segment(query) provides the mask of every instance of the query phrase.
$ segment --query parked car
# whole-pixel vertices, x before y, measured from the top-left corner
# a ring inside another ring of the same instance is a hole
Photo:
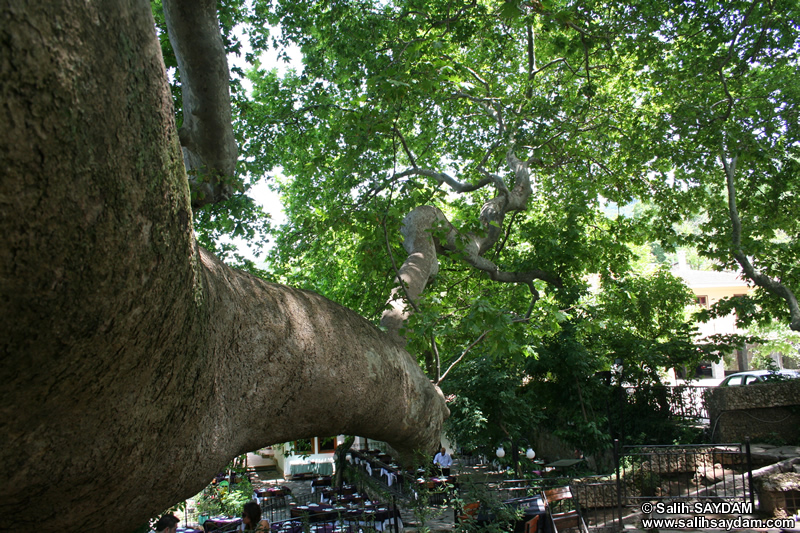
[[[713,372],[711,363],[706,361],[701,361],[697,366],[695,372],[696,377],[708,376],[712,376]]]
[[[800,371],[785,369],[775,371],[765,370],[757,370],[741,372],[729,375],[718,386],[737,386],[772,381],[776,381],[788,379],[800,379]]]

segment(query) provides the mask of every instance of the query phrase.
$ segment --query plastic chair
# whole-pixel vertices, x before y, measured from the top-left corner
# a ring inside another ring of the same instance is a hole
[[[480,507],[480,502],[476,502],[470,503],[464,505],[462,509],[462,513],[457,518],[459,522],[474,520]]]

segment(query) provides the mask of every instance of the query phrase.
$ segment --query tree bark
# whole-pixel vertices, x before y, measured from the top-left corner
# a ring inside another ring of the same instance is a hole
[[[163,7],[170,41],[175,51],[182,83],[183,123],[179,133],[185,163],[193,193],[193,206],[197,207],[227,199],[233,192],[232,180],[236,173],[237,159],[237,146],[231,121],[230,88],[230,79],[228,66],[217,15],[217,4],[215,0],[164,0]]]
[[[45,5],[3,1],[0,5],[0,169],[0,321],[0,465],[6,477],[0,489],[0,513],[14,527],[69,531],[133,530],[171,505],[198,492],[235,455],[266,445],[298,438],[349,433],[385,440],[401,452],[433,452],[447,411],[444,401],[410,356],[359,316],[313,293],[273,285],[227,267],[194,243],[188,187],[160,50],[148,2],[55,2]]]

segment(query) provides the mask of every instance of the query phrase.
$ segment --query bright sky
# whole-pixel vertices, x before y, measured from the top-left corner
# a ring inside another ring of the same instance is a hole
[[[273,226],[283,224],[286,220],[281,201],[277,194],[269,188],[269,184],[274,181],[276,175],[280,175],[281,170],[277,168],[275,172],[265,177],[251,189],[249,195],[268,212],[272,215]],[[275,68],[281,73],[285,73],[288,69],[294,69],[299,72],[303,69],[300,50],[295,47],[286,51],[292,60],[289,64],[278,60],[278,54],[276,50],[272,49],[259,55],[264,68],[268,69]],[[234,55],[229,56],[229,67],[237,66],[246,72],[249,66],[245,61],[246,53],[250,51],[248,37],[239,30],[238,34],[243,46],[242,54],[238,56]],[[254,261],[259,262],[246,242],[240,239],[231,239],[237,246],[243,255]],[[248,79],[242,79],[244,88],[249,92],[252,87]],[[270,28],[270,33],[280,33],[280,28]]]

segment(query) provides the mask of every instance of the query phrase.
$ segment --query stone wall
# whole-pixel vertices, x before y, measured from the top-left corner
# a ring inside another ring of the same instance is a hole
[[[759,498],[759,509],[775,517],[784,517],[791,516],[798,512],[798,502],[800,502],[800,473],[792,472],[778,473],[762,476],[756,479],[756,488]]]
[[[773,440],[777,438],[791,444],[800,443],[800,378],[772,383],[761,383],[747,386],[721,387],[711,390],[706,400],[710,421],[713,442],[743,442],[747,436],[752,440]]]

